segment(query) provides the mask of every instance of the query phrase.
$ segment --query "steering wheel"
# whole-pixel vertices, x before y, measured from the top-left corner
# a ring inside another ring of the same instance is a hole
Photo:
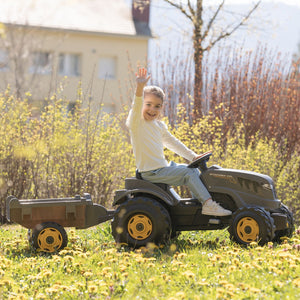
[[[198,168],[200,167],[209,160],[210,156],[212,155],[212,151],[207,151],[209,152],[206,152],[199,157],[188,165],[187,167],[190,168]]]

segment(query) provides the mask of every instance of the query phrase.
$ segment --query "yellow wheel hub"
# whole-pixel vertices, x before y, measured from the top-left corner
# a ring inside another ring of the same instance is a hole
[[[63,241],[62,235],[58,229],[49,227],[44,229],[39,233],[37,240],[38,245],[40,249],[41,250],[45,252],[54,252],[59,249],[61,248]]]
[[[131,237],[137,240],[143,240],[150,236],[152,232],[153,228],[151,220],[146,215],[142,214],[138,214],[131,217],[128,223],[128,231]]]
[[[257,240],[259,236],[259,226],[255,219],[254,219],[250,217],[245,217],[241,219],[240,219],[237,225],[237,234],[240,239],[244,242],[249,243],[247,242],[257,241]]]

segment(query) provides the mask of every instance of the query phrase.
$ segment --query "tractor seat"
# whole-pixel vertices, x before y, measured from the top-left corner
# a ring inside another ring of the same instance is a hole
[[[170,189],[170,186],[168,184],[162,183],[152,183],[158,186],[164,190],[166,191]],[[142,177],[141,173],[137,170],[139,169],[136,169],[136,178],[140,180],[145,180]]]

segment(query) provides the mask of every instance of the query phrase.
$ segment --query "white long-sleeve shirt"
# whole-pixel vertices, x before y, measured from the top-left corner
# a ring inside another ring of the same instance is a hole
[[[135,97],[133,104],[128,116],[126,123],[130,131],[131,140],[138,170],[141,172],[149,171],[168,166],[168,162],[165,158],[163,151],[165,147],[190,161],[191,161],[197,156],[196,153],[189,149],[169,132],[165,123],[159,120],[147,121],[143,118],[142,114],[143,98],[141,97]]]

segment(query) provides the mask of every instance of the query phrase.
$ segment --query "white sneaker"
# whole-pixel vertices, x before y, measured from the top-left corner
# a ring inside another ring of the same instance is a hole
[[[225,209],[222,207],[217,203],[211,199],[210,199],[206,201],[202,207],[202,214],[204,215],[221,216],[227,216],[232,214],[233,213],[229,210]]]

